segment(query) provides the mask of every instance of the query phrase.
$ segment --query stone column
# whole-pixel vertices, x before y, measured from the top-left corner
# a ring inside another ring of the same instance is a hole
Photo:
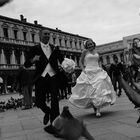
[[[19,27],[19,32],[18,33],[20,41],[21,40],[23,40],[23,32],[22,27]]]
[[[1,50],[0,59],[0,64],[6,64],[6,59],[3,49]]]
[[[56,35],[56,45],[59,46],[60,46],[59,39],[59,35]]]
[[[118,58],[118,62],[121,62],[120,55],[121,54],[116,54],[116,55]]]
[[[68,37],[67,40],[67,47],[70,48],[70,41]]]
[[[77,40],[77,48],[80,48],[79,40]]]
[[[107,63],[106,56],[103,56],[103,64],[106,65]]]
[[[62,47],[65,47],[65,42],[64,37],[63,35],[61,43]]]
[[[20,60],[20,64],[23,65],[25,61],[25,56],[23,50],[21,53]]]
[[[75,43],[75,39],[72,39],[72,48],[76,49]]]
[[[17,64],[16,61],[16,59],[15,54],[13,49],[12,51],[11,57],[10,62],[11,60],[10,64]]]
[[[27,33],[27,41],[32,41],[31,29],[29,29]]]
[[[110,57],[110,62],[111,64],[114,63],[113,56],[112,55],[108,56]]]
[[[82,41],[81,44],[81,50],[85,49],[84,48],[84,41]]]
[[[0,22],[0,37],[3,37],[4,36],[3,31],[3,29],[1,25],[2,25],[2,22]]]

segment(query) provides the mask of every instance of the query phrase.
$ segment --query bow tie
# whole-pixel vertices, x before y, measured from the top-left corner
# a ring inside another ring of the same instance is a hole
[[[47,45],[42,45],[45,47],[43,48],[48,48],[49,47],[48,43]]]

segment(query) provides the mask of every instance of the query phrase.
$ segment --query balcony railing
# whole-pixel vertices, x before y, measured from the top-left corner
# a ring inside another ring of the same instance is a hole
[[[34,42],[22,40],[14,39],[10,38],[0,37],[0,42],[11,44],[15,44],[28,46],[32,46],[39,43],[35,42]]]
[[[0,64],[0,70],[15,70],[20,69],[18,68],[23,65],[18,64]],[[33,70],[35,69],[35,66],[33,66],[28,69]]]

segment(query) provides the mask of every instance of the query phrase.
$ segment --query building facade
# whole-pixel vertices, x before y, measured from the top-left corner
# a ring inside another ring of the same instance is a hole
[[[121,40],[119,41],[113,42],[105,44],[104,44],[97,46],[97,50],[100,54],[100,59],[102,63],[102,64],[107,65],[112,64],[110,63],[114,63],[114,57],[118,57],[119,62],[122,62],[120,61],[124,62],[126,61],[125,54],[125,48],[123,44],[123,41]]]
[[[100,59],[102,63],[102,64],[107,65],[111,65],[109,64],[114,63],[114,57],[118,57],[119,62],[122,62],[128,65],[131,65],[132,61],[131,63],[130,53],[132,48],[132,42],[134,38],[139,38],[140,40],[140,34],[136,34],[128,36],[121,38],[123,39],[118,41],[105,44],[104,44],[97,46],[97,50],[100,54]]]
[[[19,67],[24,64],[25,61],[27,56],[27,52],[30,48],[32,46],[39,43],[40,42],[39,33],[42,28],[44,28],[50,31],[51,33],[50,44],[54,44],[59,46],[61,51],[65,57],[73,59],[75,61],[76,65],[77,72],[80,72],[79,63],[80,56],[82,51],[84,48],[84,41],[88,39],[89,38],[85,37],[79,35],[66,32],[59,30],[58,28],[54,29],[43,26],[37,23],[39,22],[35,20],[34,23],[29,23],[26,18],[22,15],[20,15],[20,19],[15,19],[3,16],[0,15],[0,77],[3,79],[4,85],[3,93],[7,93],[9,88],[13,90],[15,81],[16,79],[17,72]],[[110,66],[111,63],[114,63],[114,57],[118,57],[118,60],[123,62],[125,63],[129,63],[129,49],[131,49],[132,43],[132,39],[136,37],[140,38],[140,34],[135,34],[137,35],[126,36],[128,37],[123,37],[123,39],[118,41],[100,45],[99,44],[96,48],[100,55],[100,59],[102,64],[106,66]],[[34,71],[34,67],[33,67],[29,69],[32,74]]]
[[[78,35],[65,32],[62,31],[58,29],[53,29],[45,27],[41,25],[36,21],[34,21],[34,24],[27,22],[27,19],[22,15],[20,15],[20,19],[13,19],[8,17],[0,16],[0,76],[3,80],[4,84],[4,93],[7,93],[9,88],[13,90],[16,77],[18,69],[21,65],[23,65],[26,59],[27,52],[30,47],[36,45],[34,44],[38,44],[40,40],[39,35],[40,30],[43,28],[47,29],[51,32],[50,43],[54,44],[59,46],[61,51],[65,57],[70,58],[74,60],[76,64],[76,66],[77,70],[79,66],[79,61],[80,55],[84,47],[84,41],[87,40],[87,37],[83,37]],[[33,67],[29,70],[32,72],[34,71],[34,67]]]

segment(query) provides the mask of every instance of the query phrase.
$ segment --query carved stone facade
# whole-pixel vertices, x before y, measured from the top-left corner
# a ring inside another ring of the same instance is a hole
[[[109,64],[114,63],[114,57],[118,57],[119,62],[124,62],[124,64],[126,60],[125,55],[125,48],[123,44],[123,41],[121,40],[119,41],[113,42],[105,44],[100,45],[96,47],[96,48],[100,55],[100,58],[101,62],[105,65],[111,65]]]
[[[140,34],[135,34],[133,35],[127,36],[122,38],[122,40],[118,41],[105,44],[104,44],[97,46],[97,50],[100,54],[101,58],[101,60],[103,64],[108,66],[109,65],[112,63],[114,63],[114,56],[118,57],[119,62],[122,62],[128,65],[131,65],[131,60],[130,56],[131,58],[130,54],[132,46],[132,42],[134,38],[139,38],[140,40]]]
[[[87,37],[84,37],[77,35],[65,32],[62,31],[56,28],[57,29],[53,29],[46,27],[45,27],[37,23],[37,21],[34,21],[34,24],[30,23],[28,23],[26,17],[25,19],[23,15],[20,15],[20,20],[2,16],[0,16],[0,77],[2,77],[4,82],[5,87],[4,89],[4,93],[7,93],[7,87],[14,87],[14,85],[16,78],[17,71],[20,65],[21,66],[25,62],[28,49],[32,46],[38,43],[39,43],[40,39],[39,37],[39,33],[42,28],[44,28],[50,31],[51,33],[50,43],[58,45],[60,48],[65,57],[73,59],[76,63],[76,66],[78,69],[79,65],[79,60],[81,52],[84,48],[83,44],[86,39],[87,41]],[[30,69],[32,73],[34,71],[34,67]]]
[[[5,88],[4,89],[4,93],[7,93],[7,87],[14,87],[14,85],[18,68],[25,62],[28,49],[32,46],[40,42],[39,34],[40,30],[44,28],[50,31],[51,33],[50,43],[58,45],[60,48],[65,57],[73,59],[76,63],[76,68],[80,73],[79,65],[79,61],[81,53],[84,48],[84,41],[88,39],[89,38],[81,36],[74,34],[73,34],[59,30],[58,28],[54,29],[42,26],[36,21],[33,22],[35,23],[28,23],[26,17],[25,19],[23,15],[20,15],[20,19],[13,19],[8,17],[0,16],[0,75],[3,79]],[[109,66],[112,63],[114,63],[114,56],[118,57],[119,61],[124,61],[122,62],[127,63],[128,51],[128,46],[132,47],[131,46],[132,40],[135,37],[140,37],[140,34],[136,35],[134,35],[126,37],[125,36],[122,40],[105,44],[99,45],[96,48],[100,55],[100,59],[103,65]],[[33,66],[30,70],[32,74],[34,71],[34,67]]]

